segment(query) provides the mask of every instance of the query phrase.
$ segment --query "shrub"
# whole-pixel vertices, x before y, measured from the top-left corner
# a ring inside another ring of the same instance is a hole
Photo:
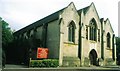
[[[55,67],[59,66],[59,64],[58,59],[45,59],[41,60],[31,60],[30,63],[30,67]]]

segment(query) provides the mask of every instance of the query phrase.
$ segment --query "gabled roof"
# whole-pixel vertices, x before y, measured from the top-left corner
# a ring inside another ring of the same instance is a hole
[[[93,6],[95,10],[99,20],[100,18],[97,11],[95,6],[93,2],[88,6],[79,10],[78,11],[78,12],[80,15],[83,10],[84,16],[89,10],[89,9]]]
[[[105,25],[107,21],[108,22],[109,22],[110,27],[113,32],[114,32],[113,28],[112,27],[109,19],[107,18],[105,21]]]
[[[42,26],[43,24],[47,24],[47,23],[60,18],[59,17],[60,12],[62,12],[66,7],[62,9],[46,17],[44,17],[44,18],[37,21],[19,30],[14,33],[14,35],[19,35],[20,34],[28,31],[39,26]],[[68,6],[72,4],[74,5],[74,3],[72,1]]]
[[[57,19],[59,19],[59,15],[64,9],[67,8],[67,7],[64,8],[50,15],[47,16],[42,19],[41,19],[15,32],[14,35],[19,35],[20,34],[26,32],[32,29],[43,25],[43,24],[47,24],[47,23]],[[83,10],[84,16],[88,12],[89,8],[93,5],[95,7],[93,2],[91,3],[91,5],[88,6],[79,10],[77,10],[78,14],[81,14]],[[72,2],[68,5],[69,6],[70,4],[73,4],[74,5],[74,3]],[[98,12],[97,14],[99,18]],[[96,10],[96,8],[95,9]],[[97,11],[96,11],[97,12]]]
[[[62,12],[66,7],[52,14],[45,17],[44,18],[37,21],[19,30],[14,33],[14,35],[20,35],[18,34],[26,32],[36,27],[41,26],[44,24],[45,24],[54,20],[59,19],[59,15],[61,11]],[[91,6],[88,6],[79,10],[77,10],[78,14],[81,14],[82,10],[84,14],[86,14],[88,10],[90,7]],[[74,4],[72,1],[68,6],[71,4],[75,5]]]

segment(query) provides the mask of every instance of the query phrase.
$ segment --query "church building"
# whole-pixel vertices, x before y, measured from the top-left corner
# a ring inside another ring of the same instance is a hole
[[[68,6],[48,16],[29,25],[19,30],[14,33],[15,39],[21,42],[20,40],[21,38],[24,40],[30,39],[30,47],[26,47],[30,52],[32,56],[32,59],[36,59],[37,50],[37,46],[38,47],[48,48],[49,52],[48,53],[48,58],[51,59],[58,59],[59,61],[59,66],[72,66],[70,67],[77,66],[92,66],[90,65],[100,66],[115,65],[116,63],[116,47],[115,36],[114,31],[112,27],[109,19],[100,18],[96,9],[94,3],[92,3],[88,6],[79,10],[77,10],[73,2],[71,2]],[[24,43],[23,45],[28,43],[23,42]]]

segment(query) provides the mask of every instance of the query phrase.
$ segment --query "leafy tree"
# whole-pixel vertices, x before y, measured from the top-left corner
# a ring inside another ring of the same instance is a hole
[[[3,20],[1,20],[2,24],[2,46],[4,47],[8,45],[8,43],[12,42],[13,38],[12,32],[10,28],[8,23]]]
[[[8,49],[6,48],[10,45],[8,44],[11,43],[13,39],[12,32],[10,28],[8,23],[3,20],[2,19],[0,16],[0,23],[2,26],[2,67],[5,67],[6,59],[7,55],[6,54],[8,53],[5,53],[9,51],[7,51]]]

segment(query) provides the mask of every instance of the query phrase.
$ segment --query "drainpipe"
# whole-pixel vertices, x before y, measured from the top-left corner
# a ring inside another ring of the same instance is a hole
[[[81,44],[80,46],[81,42],[81,33],[80,22],[79,24],[79,36],[78,49],[78,56],[81,60]]]
[[[101,57],[104,61],[104,32],[106,31],[103,30],[104,26],[104,19],[102,17],[101,22]]]
[[[104,38],[103,37],[104,31],[102,31],[101,42],[101,52],[102,50],[101,55],[101,57],[104,61],[104,39],[103,41]]]

